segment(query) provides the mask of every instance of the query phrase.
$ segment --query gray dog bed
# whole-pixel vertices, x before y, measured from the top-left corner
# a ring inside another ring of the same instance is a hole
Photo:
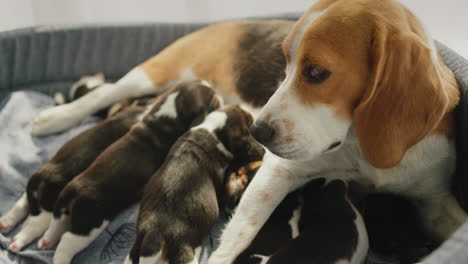
[[[65,91],[72,83],[84,75],[102,72],[109,78],[118,79],[136,65],[144,61],[178,38],[205,25],[204,23],[194,24],[179,24],[157,23],[152,24],[118,25],[99,25],[56,27],[36,27],[0,33],[0,106],[1,110],[0,148],[4,154],[0,164],[0,215],[4,213],[20,195],[30,174],[56,150],[57,146],[50,142],[63,142],[79,131],[75,129],[53,137],[32,138],[24,133],[30,125],[32,113],[51,103],[50,99],[36,93],[16,94],[11,96],[13,92],[23,90],[40,92],[51,96],[58,91]],[[451,69],[453,70],[462,89],[462,102],[458,107],[457,148],[459,160],[456,174],[454,178],[454,192],[467,210],[466,195],[468,180],[465,157],[468,152],[468,108],[468,61],[440,43],[436,44]],[[436,264],[447,263],[468,264],[468,222],[457,233],[423,262]],[[107,239],[92,249],[87,249],[88,253],[97,256],[98,263],[118,262],[126,255],[131,245],[128,241],[128,230],[118,236],[107,232]],[[39,254],[31,247],[17,256],[6,251],[7,240],[0,236],[0,263],[34,263],[50,261],[52,251]],[[125,245],[118,244],[109,251],[110,256],[92,250],[103,250],[112,239],[123,239]],[[21,149],[29,144],[19,144],[17,149],[7,150],[5,146],[14,146],[14,140],[30,142],[38,153],[31,153],[31,149]],[[131,210],[121,213],[123,218],[135,218]],[[1,171],[4,165],[14,169],[14,173]],[[91,259],[78,256],[75,262],[80,263]],[[280,16],[282,18],[296,19],[298,14]],[[82,126],[91,125],[96,120],[88,119]],[[18,120],[12,123],[11,116],[18,116]],[[32,162],[25,164],[28,158],[36,159]],[[376,260],[368,260],[369,263],[381,263]],[[19,114],[7,115],[10,110]],[[20,156],[12,159],[12,152]],[[207,241],[208,247],[212,246],[213,241]],[[15,175],[6,179],[6,175]],[[115,232],[120,232],[117,225]]]

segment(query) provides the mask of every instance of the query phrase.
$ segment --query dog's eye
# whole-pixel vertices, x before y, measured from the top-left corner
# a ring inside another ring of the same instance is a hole
[[[309,65],[304,68],[303,72],[303,76],[310,82],[316,84],[320,83],[324,81],[329,77],[331,73],[326,69],[319,65]]]

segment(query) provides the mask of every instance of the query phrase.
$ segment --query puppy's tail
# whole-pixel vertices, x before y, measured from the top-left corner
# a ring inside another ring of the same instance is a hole
[[[72,182],[70,184],[66,186],[60,194],[57,200],[55,205],[53,215],[54,213],[54,218],[60,218],[60,216],[64,213],[69,215],[72,207],[72,203],[78,195],[78,193],[76,189],[71,186]]]
[[[138,230],[135,242],[125,263],[130,263],[135,264],[140,263],[140,258],[146,258],[153,259],[154,257],[154,262],[164,257],[165,253],[161,251],[163,247],[163,242],[162,237],[160,233],[156,231],[156,228],[144,228],[147,230]]]
[[[27,184],[26,189],[27,198],[28,202],[29,210],[32,215],[38,215],[40,212],[40,206],[39,202],[38,191],[40,185],[42,181],[40,176],[35,174],[30,179]]]

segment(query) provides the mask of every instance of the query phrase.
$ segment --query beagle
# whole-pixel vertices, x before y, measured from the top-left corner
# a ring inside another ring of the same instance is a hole
[[[140,208],[137,226],[137,237],[126,263],[177,263],[181,264],[198,263],[198,255],[200,247],[219,216],[219,211],[232,204],[230,200],[241,194],[248,180],[243,181],[235,177],[231,177],[227,182],[225,173],[232,162],[244,164],[262,159],[263,148],[251,136],[249,130],[253,122],[252,116],[233,104],[222,108],[209,114],[202,123],[192,128],[177,140],[161,167],[150,179],[146,186]]]
[[[116,83],[102,85],[74,102],[45,110],[34,121],[32,135],[43,135],[69,128],[87,116],[125,97],[136,97],[164,90],[174,81],[193,78],[205,79],[214,84],[228,103],[239,103],[257,118],[251,132],[269,151],[265,154],[264,163],[245,192],[235,213],[223,233],[220,246],[211,257],[209,264],[231,263],[249,244],[274,209],[287,194],[311,180],[317,178],[355,180],[366,186],[370,192],[391,192],[409,197],[415,202],[427,232],[439,240],[447,239],[466,219],[466,215],[449,191],[450,177],[454,171],[455,161],[453,109],[458,104],[460,92],[452,71],[448,68],[435,48],[432,40],[416,17],[411,12],[394,0],[320,0],[301,17],[298,22],[273,20],[237,21],[212,25],[181,38],[152,58],[133,69]]]
[[[466,219],[466,215],[449,191],[450,180],[455,168],[455,151],[453,139],[453,111],[459,100],[459,90],[454,76],[435,49],[433,43],[413,14],[395,0],[343,0],[339,1],[320,1],[305,13],[295,25],[281,46],[287,62],[285,78],[277,90],[260,112],[252,129],[253,136],[268,148],[264,163],[245,192],[235,213],[222,235],[220,246],[209,259],[210,264],[231,263],[242,250],[246,248],[277,205],[288,193],[315,178],[354,180],[366,186],[369,192],[391,192],[409,197],[416,203],[424,227],[431,236],[440,241],[449,237]],[[357,259],[354,263],[361,263],[364,259]]]

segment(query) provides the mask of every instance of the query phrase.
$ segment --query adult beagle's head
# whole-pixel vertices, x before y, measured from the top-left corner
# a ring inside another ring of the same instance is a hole
[[[446,83],[441,76],[442,71],[446,74],[446,68],[417,19],[402,5],[392,0],[321,0],[303,15],[283,43],[283,52],[287,61],[286,78],[261,111],[252,129],[252,134],[272,152],[284,158],[300,160],[311,160],[322,154],[339,148],[345,139],[351,126],[355,127],[362,152],[371,164],[380,168],[392,167],[399,163],[407,149],[433,131],[450,107],[451,97],[447,92]]]

